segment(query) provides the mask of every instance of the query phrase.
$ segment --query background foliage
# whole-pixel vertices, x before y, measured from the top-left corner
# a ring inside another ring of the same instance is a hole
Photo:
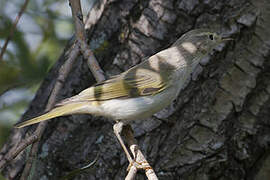
[[[66,41],[72,36],[73,28],[70,9],[69,10],[68,1],[64,0],[55,1],[49,0],[45,1],[39,0],[34,1],[30,1],[27,8],[18,24],[12,39],[9,44],[2,60],[0,60],[0,149],[9,133],[8,133],[14,123],[17,122],[20,117],[33,97],[39,85],[47,73],[49,69],[61,53]],[[0,47],[2,47],[10,31],[12,24],[18,13],[24,1],[16,0],[1,0],[0,13]]]

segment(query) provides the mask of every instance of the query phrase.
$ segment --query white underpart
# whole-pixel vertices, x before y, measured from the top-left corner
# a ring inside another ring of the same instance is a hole
[[[167,90],[155,95],[151,96],[147,96],[135,98],[123,99],[117,99],[109,100],[105,102],[100,106],[105,114],[102,115],[112,118],[116,120],[121,120],[128,121],[146,118],[159,111],[166,107],[174,100],[177,93],[177,89],[174,87],[172,87],[167,89]]]

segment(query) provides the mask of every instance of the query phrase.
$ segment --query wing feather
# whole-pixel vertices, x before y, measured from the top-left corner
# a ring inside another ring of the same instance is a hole
[[[94,101],[103,101],[111,99],[125,98],[129,98],[143,96],[147,96],[156,94],[164,90],[168,85],[167,81],[161,78],[159,73],[153,70],[146,69],[140,68],[132,68],[126,72],[107,80],[97,84],[83,91],[79,94],[70,98],[64,100],[56,105],[57,106],[67,104],[70,102]]]

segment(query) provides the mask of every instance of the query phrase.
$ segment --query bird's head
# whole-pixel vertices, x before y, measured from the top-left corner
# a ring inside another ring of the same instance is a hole
[[[195,29],[197,30],[192,30],[183,35],[175,44],[175,45],[180,46],[185,50],[192,54],[199,54],[203,56],[208,54],[208,53],[212,52],[213,49],[223,42],[229,40],[233,40],[229,38],[227,38],[225,39],[216,33],[210,30],[204,29]]]

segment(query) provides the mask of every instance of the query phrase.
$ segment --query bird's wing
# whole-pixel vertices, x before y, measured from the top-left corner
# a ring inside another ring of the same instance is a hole
[[[144,69],[136,69],[136,71],[129,71],[123,74],[119,77],[115,79],[112,79],[96,85],[93,89],[98,93],[95,93],[96,97],[91,97],[95,100],[97,96],[100,96],[99,100],[104,100],[118,98],[128,98],[133,97],[153,95],[158,93],[165,89],[167,86],[167,84],[165,80],[161,78],[159,73],[150,70]],[[89,99],[92,100],[91,98]]]
[[[113,99],[124,98],[129,98],[143,96],[153,95],[158,93],[164,90],[168,85],[167,80],[161,78],[160,73],[146,69],[140,68],[141,69],[135,68],[130,70],[110,79],[97,84],[83,91],[79,94],[68,99],[64,100],[55,106],[63,105],[67,104],[71,102],[94,101],[101,101]]]

